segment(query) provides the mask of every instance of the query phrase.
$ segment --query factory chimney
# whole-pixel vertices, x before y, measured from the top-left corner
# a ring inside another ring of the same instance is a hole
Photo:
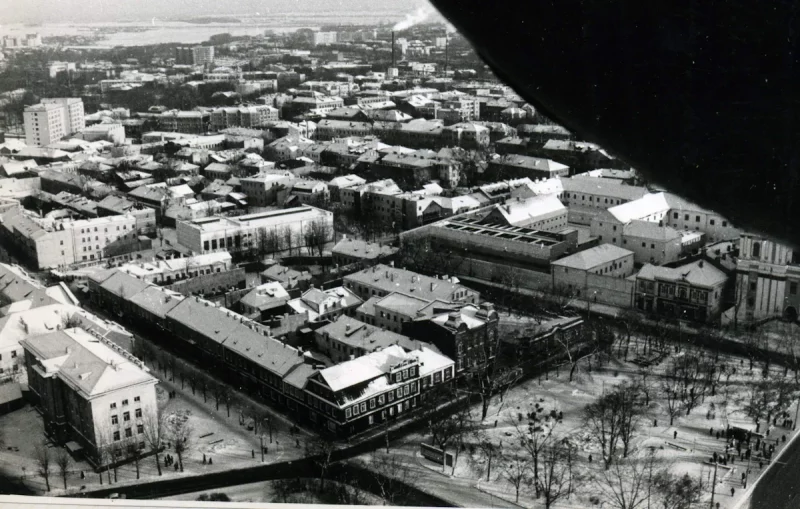
[[[395,31],[392,31],[391,47],[392,55],[392,67],[395,67]]]
[[[444,71],[444,75],[445,79],[447,77],[448,61],[448,50],[449,36],[446,30],[445,33],[445,60]]]

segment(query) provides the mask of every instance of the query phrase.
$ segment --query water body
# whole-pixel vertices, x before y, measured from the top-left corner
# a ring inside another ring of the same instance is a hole
[[[335,11],[311,13],[285,13],[259,16],[235,17],[239,22],[190,23],[179,21],[164,21],[156,19],[136,22],[113,22],[70,24],[47,23],[33,26],[20,24],[0,25],[0,37],[5,35],[18,36],[30,33],[39,33],[42,37],[90,35],[97,34],[104,36],[91,45],[95,47],[136,46],[170,43],[197,44],[208,40],[214,34],[229,33],[234,36],[253,36],[262,35],[267,30],[278,32],[307,28],[315,29],[325,25],[377,25],[381,23],[394,23],[403,18],[406,13],[400,10],[375,10],[367,12],[345,13]]]

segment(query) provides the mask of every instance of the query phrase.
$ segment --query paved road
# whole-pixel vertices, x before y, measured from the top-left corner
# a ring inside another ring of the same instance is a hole
[[[209,494],[221,492],[226,494],[234,502],[244,502],[263,503],[275,501],[271,485],[272,481],[262,481],[260,482],[209,490],[201,491],[162,498],[161,500],[195,501],[202,494]]]
[[[752,509],[795,509],[800,508],[800,440],[795,440],[789,445],[789,449],[778,459],[779,462],[769,469],[754,490],[749,505],[743,505],[742,509],[748,507]]]

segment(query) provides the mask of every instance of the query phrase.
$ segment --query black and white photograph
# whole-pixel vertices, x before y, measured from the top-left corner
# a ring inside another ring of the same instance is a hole
[[[800,210],[800,2],[413,0],[0,0],[0,508],[245,508],[326,505],[534,509],[800,509]]]

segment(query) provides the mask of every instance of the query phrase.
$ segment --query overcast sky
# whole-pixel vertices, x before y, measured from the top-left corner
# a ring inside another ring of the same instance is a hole
[[[236,0],[232,2],[217,0],[0,0],[0,24],[23,23],[120,21],[130,21],[162,17],[167,18],[222,14],[286,13],[290,12],[305,13],[340,11],[344,13],[349,12],[391,10],[401,12],[410,11],[430,5],[427,0]]]

